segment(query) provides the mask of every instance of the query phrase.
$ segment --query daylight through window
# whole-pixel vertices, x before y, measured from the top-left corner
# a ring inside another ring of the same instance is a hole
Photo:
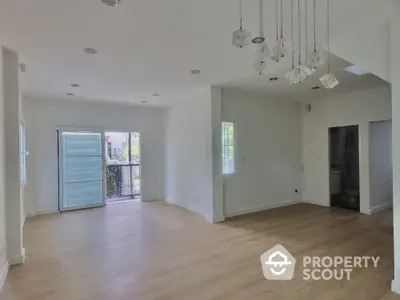
[[[222,125],[222,162],[223,174],[231,174],[235,172],[235,130],[234,123],[230,122],[223,122]]]

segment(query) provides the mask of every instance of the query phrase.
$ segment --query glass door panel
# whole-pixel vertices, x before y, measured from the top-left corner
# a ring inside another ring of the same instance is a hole
[[[104,136],[103,132],[85,131],[59,131],[59,207],[61,211],[101,206],[105,204],[104,189],[104,153],[103,144]]]

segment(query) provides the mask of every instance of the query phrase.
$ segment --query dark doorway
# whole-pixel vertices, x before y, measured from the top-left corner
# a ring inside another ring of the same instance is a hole
[[[344,208],[359,211],[360,209],[359,167],[359,132],[357,124],[356,126],[334,127],[329,129],[330,153],[330,196],[331,206]]]

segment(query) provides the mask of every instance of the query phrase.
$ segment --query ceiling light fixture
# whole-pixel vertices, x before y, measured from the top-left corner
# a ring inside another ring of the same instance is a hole
[[[304,21],[305,29],[305,65],[304,65],[306,69],[307,74],[309,76],[316,72],[316,68],[314,68],[314,65],[310,66],[309,66],[307,62],[308,54],[308,0],[304,0],[305,2],[305,8],[304,6],[305,12],[305,23]]]
[[[102,0],[103,3],[109,6],[115,6],[119,5],[121,1],[119,0]]]
[[[99,52],[95,49],[91,48],[85,48],[84,51],[89,54],[93,54],[93,55],[98,53]]]
[[[331,72],[330,49],[330,0],[327,0],[327,29],[328,51],[317,50],[317,32],[316,28],[317,24],[316,12],[317,14],[316,0],[313,0],[313,51],[309,56],[308,23],[308,1],[310,0],[297,0],[297,7],[298,35],[297,39],[298,45],[298,64],[296,68],[295,63],[295,57],[296,53],[294,48],[295,38],[295,28],[294,24],[295,18],[295,8],[294,0],[291,0],[291,42],[292,62],[292,69],[284,75],[292,85],[303,82],[309,76],[315,72],[317,68],[323,65],[327,59],[328,64],[328,70],[326,74],[319,79],[325,88],[330,89],[336,87],[339,83],[333,72]],[[252,43],[257,44],[256,57],[254,67],[258,74],[262,75],[267,63],[270,58],[278,62],[289,52],[284,36],[283,23],[284,25],[283,0],[276,0],[275,20],[276,42],[272,55],[268,46],[266,37],[264,35],[264,0],[259,0],[259,36],[252,39]],[[240,29],[234,32],[233,37],[233,45],[237,47],[243,47],[248,44],[249,32],[244,33],[243,25],[242,4],[242,0],[240,0]],[[305,30],[305,57],[303,57],[302,33]],[[191,70],[192,74],[199,74],[200,70]],[[302,10],[304,10],[304,25],[302,22]],[[329,54],[326,60],[325,53]],[[303,1],[304,1],[304,8],[302,5]]]
[[[81,86],[78,84],[71,84],[71,87],[76,87],[76,88]]]
[[[299,83],[304,81],[310,74],[311,72],[309,68],[305,65],[302,64],[302,43],[301,24],[301,9],[300,0],[298,0],[298,50],[298,60],[297,73],[299,77]]]
[[[331,57],[330,48],[330,0],[327,0],[327,35],[328,55],[328,69],[326,74],[320,78],[321,83],[322,83],[325,88],[330,89],[334,88],[339,85],[339,81],[338,80],[335,76],[333,72],[331,72],[330,55]]]
[[[250,44],[251,42],[251,33],[247,30],[243,28],[243,15],[242,4],[242,0],[239,0],[240,21],[240,28],[237,30],[233,32],[232,38],[232,42],[233,46],[237,47],[242,48]]]
[[[296,74],[295,73],[295,53],[293,48],[292,55],[292,67],[291,71],[287,72],[285,75],[285,76],[288,80],[290,84],[294,84],[298,83]],[[294,0],[291,0],[291,41],[294,46]]]
[[[260,76],[261,75],[262,75],[264,70],[266,66],[266,60],[270,58],[271,57],[271,53],[269,47],[268,47],[266,38],[264,36],[264,4],[264,0],[259,0],[259,36],[254,38],[252,41],[255,44],[257,44],[258,48],[256,52],[256,59],[254,64],[254,68]]]
[[[197,69],[193,69],[195,70],[191,70],[191,74],[197,75],[201,73],[201,71]]]
[[[302,47],[301,38],[301,23],[300,0],[298,0],[298,55],[298,66],[294,68],[294,53],[293,51],[292,60],[292,71],[286,74],[286,76],[291,84],[297,84],[302,82],[307,78],[309,73],[309,69],[306,66],[302,65],[301,52],[301,45]],[[294,29],[294,20],[293,22],[294,15],[293,10],[294,12],[294,4],[293,0],[292,1],[292,30],[295,30]],[[293,35],[294,35],[293,31],[292,32],[292,41],[294,41]]]
[[[281,57],[280,53],[279,52],[278,54],[279,50],[274,48],[279,47],[279,0],[276,0],[275,6],[276,10],[275,13],[275,17],[276,25],[275,23],[276,35],[276,46],[273,48],[272,53],[271,59],[272,59],[278,63]]]
[[[266,67],[266,62],[269,58],[270,56],[270,52],[268,47],[265,42],[261,44],[258,44],[258,48],[255,53],[256,59],[253,67],[256,72],[260,75],[263,75],[263,72]]]
[[[289,49],[287,42],[284,37],[283,20],[283,0],[277,0],[276,5],[276,19],[277,25],[276,23],[277,37],[277,43],[272,50],[272,54],[271,59],[272,59],[277,62],[278,62],[287,55],[290,50]],[[279,20],[279,7],[280,9],[280,37],[278,38],[279,32],[278,28]]]
[[[313,52],[309,55],[311,56],[307,56],[307,65],[310,69],[314,69],[315,70],[319,67],[323,65],[325,62],[324,51],[322,50],[318,51],[317,48],[317,43],[316,38],[317,40],[316,27],[316,10],[317,12],[316,5],[316,0],[313,0],[313,46],[314,44]]]
[[[265,42],[264,31],[264,8],[263,1],[265,0],[259,0],[259,36],[252,39],[252,43],[257,44],[261,44]]]

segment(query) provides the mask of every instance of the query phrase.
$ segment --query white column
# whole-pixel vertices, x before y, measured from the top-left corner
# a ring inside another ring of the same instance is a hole
[[[18,78],[19,74],[18,67],[18,53],[7,49],[3,49],[3,90],[4,112],[4,155],[5,177],[5,201],[6,223],[6,237],[8,258],[11,265],[16,264],[23,263],[25,255],[23,246],[22,219],[23,210],[21,193],[20,174],[20,134],[19,129],[20,125],[19,82]]]
[[[392,9],[393,15],[391,21],[390,31],[391,69],[392,95],[392,137],[393,159],[393,209],[394,245],[395,277],[392,283],[392,290],[400,294],[400,33],[400,2],[396,1],[392,1],[393,8]]]
[[[222,149],[222,89],[217,87],[211,87],[211,109],[212,131],[212,143],[213,177],[213,222],[221,222],[225,220],[224,213],[224,193],[223,186],[222,163],[222,156],[221,158]]]

